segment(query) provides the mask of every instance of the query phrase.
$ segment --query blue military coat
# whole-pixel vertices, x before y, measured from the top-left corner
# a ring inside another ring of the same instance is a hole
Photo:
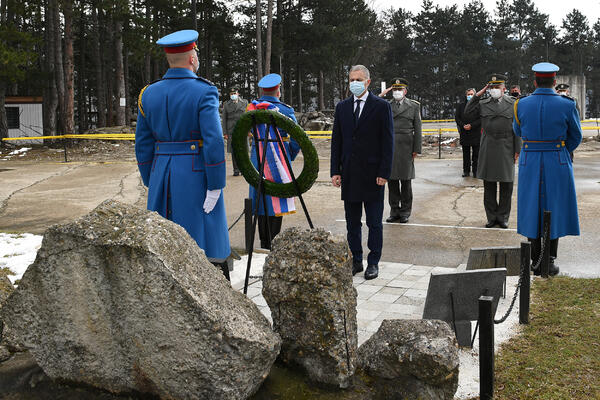
[[[558,95],[550,88],[539,88],[531,95],[520,99],[514,106],[515,115],[513,126],[515,134],[522,137],[523,141],[519,162],[518,185],[518,232],[529,238],[536,238],[540,236],[542,215],[544,210],[551,210],[551,239],[569,235],[579,235],[579,226],[576,197],[572,165],[569,154],[578,146],[582,139],[582,131],[574,100]]]
[[[342,175],[342,188],[341,192],[342,200],[355,202],[384,200],[384,186],[377,185],[376,180],[377,176],[388,180],[391,172],[394,147],[394,131],[391,107],[387,101],[369,93],[356,125],[354,121],[354,95],[338,103],[335,111],[331,150],[331,163],[330,172],[331,176]]]
[[[140,92],[135,147],[139,170],[143,181],[148,188],[147,208],[184,227],[211,260],[222,261],[230,255],[230,248],[224,202],[222,193],[213,210],[207,215],[203,209],[206,191],[225,188],[226,174],[223,136],[218,110],[218,92],[214,85],[196,76],[192,71],[182,68],[170,68],[162,79],[148,86]]]
[[[292,107],[280,101],[278,97],[264,95],[256,101],[270,103],[277,108],[279,112],[297,123],[294,111]],[[290,138],[290,141],[284,141],[284,147],[291,163],[296,157],[299,152],[300,148],[296,141]],[[290,213],[285,210],[279,210],[275,211],[273,208],[273,198],[266,194],[267,216],[281,216]],[[252,209],[256,210],[257,193],[255,188],[250,186],[249,191],[249,195],[253,202]],[[255,146],[252,142],[251,155],[251,160],[255,168],[259,169]],[[267,162],[271,164],[271,168],[275,170],[275,161],[270,147],[267,147]],[[260,197],[258,205],[258,215],[265,215],[262,198]],[[279,130],[283,139],[289,136],[287,132],[283,130]]]

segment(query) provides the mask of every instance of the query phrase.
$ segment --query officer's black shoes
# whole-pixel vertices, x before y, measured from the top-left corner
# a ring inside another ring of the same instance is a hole
[[[353,261],[352,272],[353,277],[354,275],[363,271],[363,266],[362,261],[358,262],[357,261]]]
[[[488,221],[485,226],[487,228],[491,228],[495,226],[496,225],[496,221]]]
[[[555,257],[550,257],[549,268],[549,276],[557,276],[560,271],[559,267],[555,263]],[[541,276],[541,267],[532,270],[535,276]]]
[[[401,216],[400,218],[399,216],[398,222],[403,223],[407,223],[409,219],[405,216]]]
[[[378,277],[378,265],[374,264],[370,264],[372,265],[368,265],[364,275],[365,279],[368,280],[374,279]]]
[[[470,176],[469,172],[463,172],[462,177],[469,177]]]
[[[233,176],[239,176],[240,174],[240,172],[238,171],[234,171]]]
[[[397,222],[402,218],[399,216],[391,216],[386,219],[386,222],[391,223]]]
[[[501,221],[498,222],[499,227],[503,229],[507,229],[508,227],[508,226],[507,222]]]

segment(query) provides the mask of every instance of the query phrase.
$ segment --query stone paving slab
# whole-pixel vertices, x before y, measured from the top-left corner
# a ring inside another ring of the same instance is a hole
[[[448,268],[385,262],[381,262],[379,275],[377,279],[366,281],[362,273],[354,276],[353,281],[358,294],[357,305],[357,320],[359,340],[359,345],[368,339],[379,327],[384,319],[421,319],[430,276],[432,272],[439,273],[447,273],[456,272],[456,268]],[[256,281],[249,285],[247,294],[255,303],[263,314],[272,322],[271,313],[262,295],[262,281]]]

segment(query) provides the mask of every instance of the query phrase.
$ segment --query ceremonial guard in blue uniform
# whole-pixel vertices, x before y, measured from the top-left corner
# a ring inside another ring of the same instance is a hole
[[[250,197],[253,201],[253,210],[256,210],[256,203],[258,199],[258,228],[261,247],[267,249],[271,249],[271,241],[281,230],[283,216],[295,212],[294,198],[286,199],[278,198],[266,195],[267,215],[265,215],[262,198],[254,187],[250,186]],[[258,83],[262,96],[251,103],[247,109],[267,109],[277,111],[297,123],[294,111],[292,107],[280,101],[281,94],[280,87],[282,79],[280,75],[273,73],[263,77]],[[266,162],[264,171],[265,179],[284,184],[292,181],[277,142],[269,142],[267,146]],[[290,162],[294,160],[299,152],[300,148],[296,141],[290,138],[286,131],[278,129],[283,140],[286,156]],[[259,166],[254,142],[251,151],[251,161],[258,171]],[[259,137],[265,138],[264,125],[259,128]],[[272,128],[268,135],[269,139],[275,139],[275,133]]]
[[[135,149],[138,165],[143,182],[148,188],[147,208],[184,227],[206,254],[210,261],[222,267],[227,277],[229,273],[223,263],[230,254],[230,248],[224,202],[222,194],[226,179],[224,144],[218,108],[219,104],[218,91],[212,83],[195,75],[199,65],[196,49],[197,31],[184,29],[159,39],[156,43],[164,48],[170,67],[162,79],[147,86],[141,91],[138,100],[138,112]]]
[[[535,84],[537,88],[532,94],[517,101],[514,106],[514,132],[523,139],[522,152],[519,163],[518,188],[518,232],[528,238],[532,243],[532,259],[535,264],[541,254],[542,218],[544,210],[551,211],[550,254],[550,274],[555,275],[560,271],[554,260],[557,255],[558,238],[568,235],[580,235],[575,188],[571,158],[568,154],[578,146],[582,139],[582,132],[575,102],[568,97],[561,96],[554,91],[556,73],[560,67],[550,63],[538,63],[531,68],[535,73]],[[540,274],[539,268],[533,273]]]

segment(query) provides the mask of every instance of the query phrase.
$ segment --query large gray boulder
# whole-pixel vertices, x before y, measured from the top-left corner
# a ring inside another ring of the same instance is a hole
[[[378,331],[358,349],[358,365],[363,371],[374,379],[374,385],[380,398],[406,400],[453,399],[458,386],[459,361],[458,348],[454,334],[447,322],[436,320],[384,320]]]
[[[271,310],[274,330],[279,333],[283,341],[280,357],[284,362],[301,366],[312,380],[322,383],[347,388],[354,373],[357,348],[356,291],[352,285],[351,264],[351,257],[346,240],[343,236],[335,236],[321,229],[309,230],[290,228],[279,234],[272,243],[272,250],[265,262],[263,280],[263,295]]]
[[[50,377],[94,386],[114,393],[135,391],[154,394],[166,399],[244,399],[254,393],[267,375],[280,350],[281,340],[272,330],[268,321],[248,298],[232,289],[219,270],[209,263],[203,252],[183,228],[151,212],[113,201],[107,201],[85,216],[71,223],[51,227],[46,232],[35,262],[29,266],[16,291],[8,300],[2,310],[5,322],[31,352],[37,362]]]

